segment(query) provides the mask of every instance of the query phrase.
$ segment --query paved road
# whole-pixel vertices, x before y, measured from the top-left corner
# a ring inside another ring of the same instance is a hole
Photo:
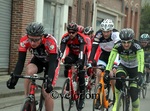
[[[20,111],[20,110],[24,97],[23,95],[19,95],[19,96],[14,95],[14,96],[2,98],[0,98],[0,111]],[[148,91],[146,99],[141,99],[141,104],[140,111],[149,111],[150,107],[149,105],[150,99],[150,85],[148,88]],[[85,109],[84,107],[83,111],[92,111],[92,99],[86,99]],[[57,100],[56,98],[55,101],[54,111],[61,111],[61,101],[60,96]],[[62,86],[64,81],[65,81],[65,78],[64,77],[60,77],[58,80],[57,85],[55,85],[60,87]],[[73,107],[72,111],[76,111],[76,109],[77,108]],[[60,93],[60,89],[55,90]]]

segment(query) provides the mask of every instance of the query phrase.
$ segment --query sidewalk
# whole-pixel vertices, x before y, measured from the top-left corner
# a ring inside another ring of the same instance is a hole
[[[15,89],[8,89],[6,85],[6,81],[11,77],[8,75],[4,75],[0,76],[0,98],[11,97],[9,96],[23,95],[24,93],[24,79],[19,79],[19,80],[16,86],[15,85]],[[63,67],[60,68],[60,72],[55,88],[54,89],[56,90],[61,89],[62,86],[65,80],[65,78],[63,76]],[[37,81],[38,84],[42,84],[42,81]],[[41,76],[42,76],[42,74],[38,75]]]

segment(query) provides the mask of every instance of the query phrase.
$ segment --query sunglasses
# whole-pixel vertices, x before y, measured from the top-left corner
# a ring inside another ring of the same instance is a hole
[[[120,42],[124,44],[128,44],[132,43],[132,40],[128,40],[128,41],[123,40]]]
[[[37,42],[42,39],[40,38],[36,39],[30,38],[27,39],[31,42]]]
[[[77,32],[67,32],[70,34],[75,34]]]

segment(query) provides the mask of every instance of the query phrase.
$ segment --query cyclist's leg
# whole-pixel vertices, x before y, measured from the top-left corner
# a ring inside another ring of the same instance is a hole
[[[69,53],[69,55],[65,57],[64,62],[64,64],[70,64],[75,63],[74,57],[75,58],[73,54]],[[65,65],[64,70],[64,76],[67,77],[68,75],[68,71],[71,67],[72,66]]]
[[[102,60],[98,60],[97,65],[98,69],[96,71],[96,83],[95,81],[96,85],[98,84],[100,79],[100,75],[102,72],[101,68],[102,69],[104,70],[106,66],[106,63]]]
[[[46,92],[43,87],[42,90],[43,93],[42,93],[45,100],[45,107],[46,111],[53,111],[54,107],[54,100],[51,94],[47,93]],[[59,68],[59,60],[57,64],[55,67],[55,73],[52,83],[53,88],[56,84],[56,82],[58,78],[58,74],[59,70],[58,72]],[[49,64],[47,63],[43,65],[45,66],[45,71],[44,75],[46,75],[48,71]]]
[[[42,63],[37,59],[36,59],[34,56],[28,65],[27,65],[26,69],[26,73],[24,74],[28,75],[32,75],[43,71]],[[30,80],[29,79],[25,79],[24,81],[25,95],[26,97],[28,95],[29,91]]]
[[[44,88],[42,88],[42,92],[45,102],[45,110],[48,111],[53,111],[54,107],[54,101],[52,96],[50,95],[52,94],[46,93],[46,92]]]
[[[80,71],[78,75],[79,79],[79,83],[80,95],[79,103],[78,108],[81,109],[84,107],[85,93],[85,80],[84,75],[85,77],[85,71]]]
[[[132,101],[132,111],[139,111],[139,107],[140,101],[138,94],[139,94],[139,89],[138,89],[136,84],[134,83],[135,84],[131,84],[130,87],[130,94]]]
[[[115,101],[112,111],[116,111],[117,109],[117,105],[119,100],[120,90],[122,87],[122,82],[118,80],[116,80],[115,85]],[[117,69],[116,76],[117,77],[122,77],[122,76],[126,77],[126,72],[122,65],[120,64]]]
[[[130,83],[130,94],[132,101],[132,111],[139,111],[139,106],[140,102],[139,97],[139,90],[141,89],[138,88],[136,83],[135,82],[131,82],[133,83]],[[129,74],[129,78],[133,78],[137,76],[137,66],[136,68],[128,69]]]
[[[74,54],[70,53],[69,54],[69,55],[65,57],[64,61],[65,67],[64,71],[64,75],[67,75],[68,77],[68,72],[71,68],[71,66],[65,64],[71,64],[75,63],[77,58]],[[68,84],[66,89],[69,90],[69,84]]]

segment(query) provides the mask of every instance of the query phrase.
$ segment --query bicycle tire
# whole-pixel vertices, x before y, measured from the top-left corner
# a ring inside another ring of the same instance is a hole
[[[28,98],[25,98],[25,100],[22,106],[21,111],[36,111],[36,108],[35,101],[31,101],[30,97],[26,97]]]
[[[142,94],[144,100],[146,97],[147,91],[147,87],[145,83],[142,87]]]
[[[70,80],[67,78],[64,83],[62,88],[61,97],[61,105],[62,111],[70,111],[72,107],[72,105],[74,101],[72,100],[70,96],[72,95],[70,93],[71,91],[70,92],[71,88],[66,85],[69,85],[70,87],[69,83],[70,85]],[[69,102],[69,106],[68,104],[68,103],[66,104],[64,100],[65,100],[65,99],[69,101]],[[69,94],[67,95],[65,95],[65,91],[68,90]],[[68,87],[70,89],[65,89]],[[70,107],[67,108],[67,107],[68,106]]]
[[[42,92],[43,91],[41,91],[39,103],[39,106],[38,111],[42,111],[44,102],[44,98]]]
[[[119,96],[119,99],[117,105],[117,110],[115,111],[128,111],[127,108],[128,110],[127,105],[128,104],[127,101],[126,95],[125,97],[124,94],[121,92]],[[121,109],[120,110],[120,108],[121,108]]]

